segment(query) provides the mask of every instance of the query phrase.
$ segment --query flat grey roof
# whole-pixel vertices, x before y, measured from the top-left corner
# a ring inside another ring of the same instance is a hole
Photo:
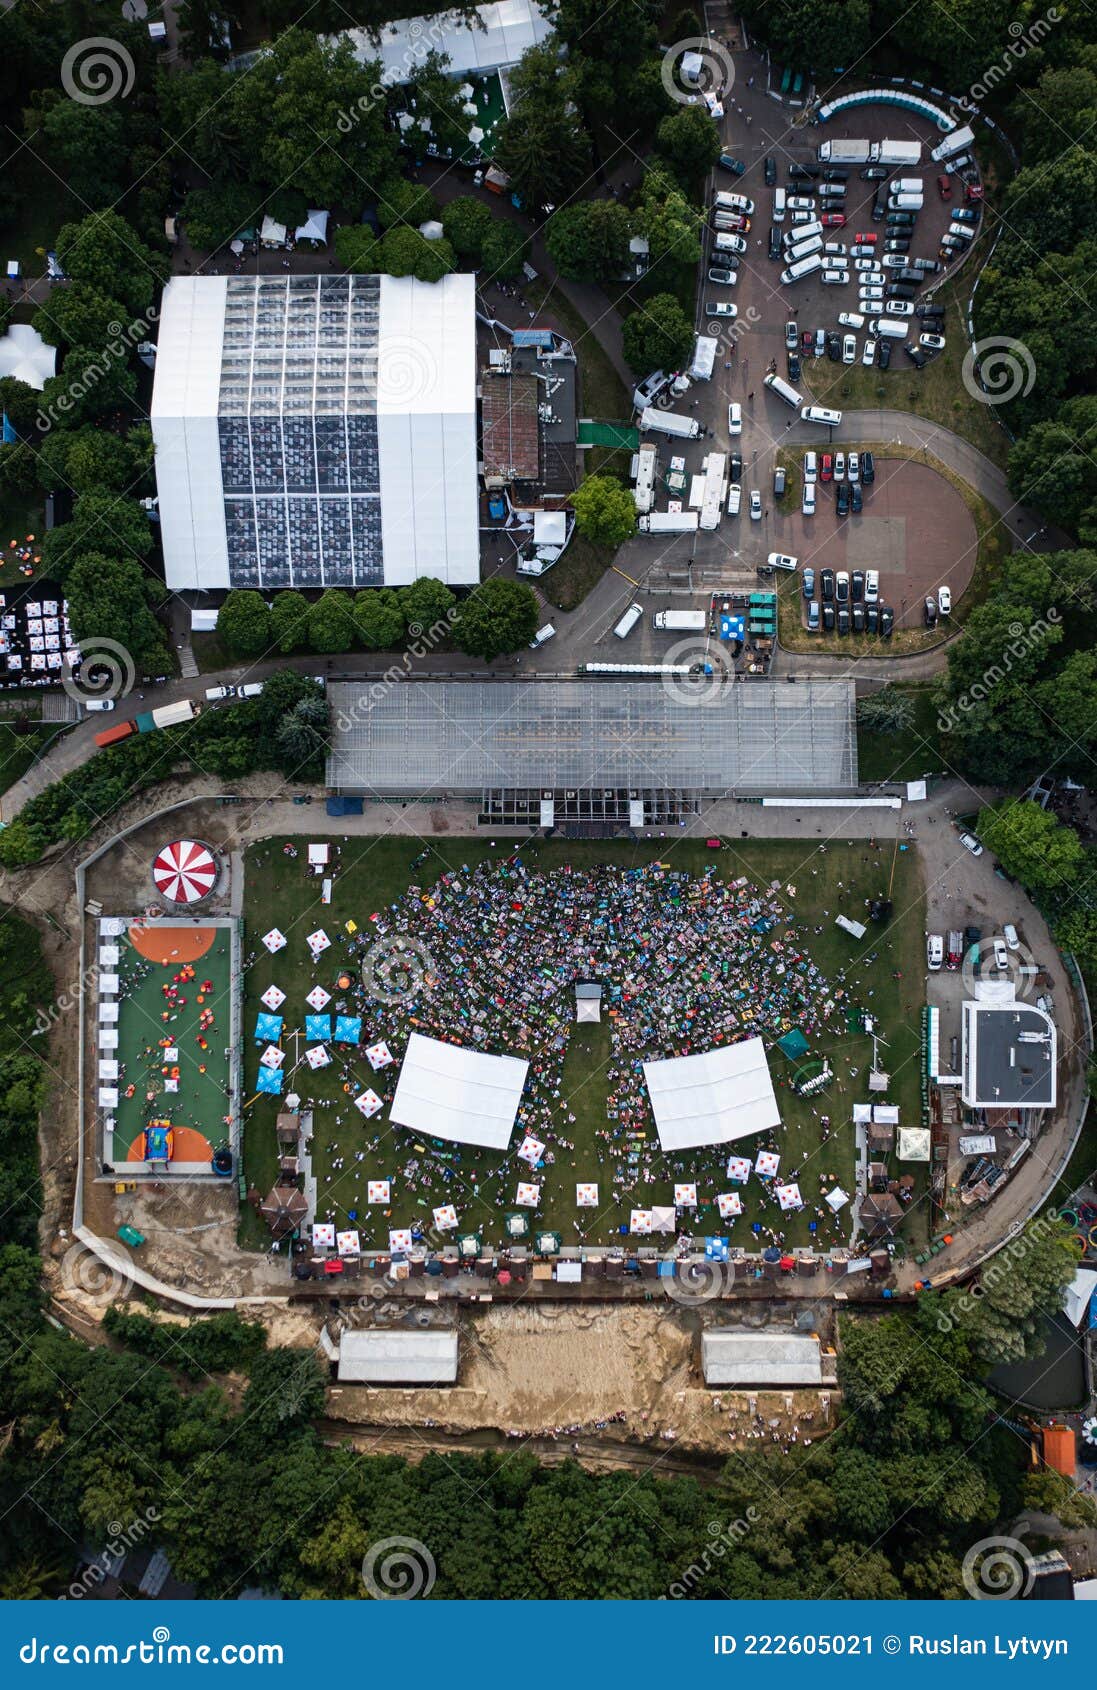
[[[702,1367],[706,1385],[731,1388],[818,1385],[823,1381],[819,1340],[814,1336],[789,1333],[759,1333],[714,1329],[702,1334]]]
[[[553,681],[333,683],[328,689],[334,723],[326,784],[339,791],[385,793],[477,793],[490,788],[666,788],[718,795],[733,790],[768,792],[847,792],[858,784],[853,681],[786,683],[763,681],[724,684],[713,693],[710,682],[670,678],[664,681]]]
[[[458,1361],[458,1336],[456,1330],[434,1331],[378,1331],[347,1331],[340,1337],[338,1379],[347,1383],[445,1385],[456,1381]]]
[[[1047,1108],[1056,1103],[1057,1032],[1049,1016],[1033,1005],[989,1005],[970,1000],[963,1004],[963,1101],[970,1107],[999,1108]]]

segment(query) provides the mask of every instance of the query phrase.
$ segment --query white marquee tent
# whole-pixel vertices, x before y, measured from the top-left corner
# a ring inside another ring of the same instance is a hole
[[[684,1148],[729,1142],[779,1126],[780,1118],[762,1039],[756,1037],[696,1055],[644,1063],[644,1073],[662,1149],[670,1154]]]
[[[529,1063],[513,1057],[495,1056],[412,1033],[409,1041],[390,1112],[391,1121],[414,1131],[456,1142],[503,1150],[509,1145]]]

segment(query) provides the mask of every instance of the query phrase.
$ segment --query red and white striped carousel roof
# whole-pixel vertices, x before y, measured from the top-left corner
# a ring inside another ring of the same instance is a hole
[[[218,866],[209,848],[193,840],[179,840],[166,845],[154,860],[152,871],[157,890],[167,899],[178,904],[194,903],[206,897],[214,887],[218,874]]]

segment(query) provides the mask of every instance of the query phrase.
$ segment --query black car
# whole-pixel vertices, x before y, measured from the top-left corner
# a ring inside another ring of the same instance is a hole
[[[928,319],[943,320],[945,316],[945,310],[942,306],[929,303],[921,303],[916,306],[915,315],[922,319]]]
[[[916,214],[906,211],[894,211],[887,214],[887,224],[894,228],[912,228],[916,220]]]
[[[781,238],[779,228],[775,225],[771,225],[769,236],[769,242],[768,255],[771,261],[781,257]]]
[[[843,183],[848,181],[851,173],[849,169],[842,167],[832,167],[825,170],[823,174],[823,180],[828,183]]]
[[[912,343],[905,343],[904,348],[905,354],[918,370],[924,369],[929,360],[925,352]]]
[[[866,625],[865,608],[862,604],[855,604],[852,609],[851,615],[852,619],[852,630],[854,634],[864,634]]]
[[[860,570],[854,570],[851,576],[851,596],[853,604],[862,603],[864,598],[864,573]]]
[[[849,506],[849,494],[847,484],[843,483],[836,483],[836,509],[838,517],[843,517],[848,514]]]
[[[859,173],[862,180],[868,182],[881,182],[886,180],[889,174],[889,168],[877,165],[873,165],[863,169]]]
[[[826,338],[827,356],[831,361],[840,362],[842,355],[842,348],[841,337],[835,332],[828,332]]]
[[[872,210],[872,221],[877,222],[883,220],[886,212],[886,198],[882,191],[877,191]]]
[[[910,252],[910,241],[909,237],[900,237],[885,241],[885,252],[889,254],[897,254],[904,255]]]
[[[891,639],[894,625],[894,613],[892,608],[888,606],[879,606],[880,624],[880,635],[885,639]]]
[[[863,506],[863,496],[860,484],[853,484],[850,489],[851,505],[851,510],[853,514],[858,514],[862,512]]]
[[[817,177],[820,173],[820,168],[791,162],[788,166],[788,176],[790,180],[805,180],[809,181]]]
[[[826,603],[834,599],[835,583],[834,571],[829,568],[823,568],[820,573],[820,590],[822,600]]]
[[[737,483],[741,480],[742,470],[742,458],[741,454],[737,452],[730,453],[730,478],[733,483]]]
[[[772,187],[776,184],[777,176],[776,163],[772,156],[766,156],[764,163],[764,176],[765,184]]]
[[[964,928],[964,940],[966,947],[980,943],[982,939],[982,928],[970,925]]]
[[[880,370],[885,371],[889,368],[892,355],[892,342],[884,337],[880,342],[877,354],[877,363]]]
[[[923,605],[923,611],[924,623],[927,628],[932,628],[937,624],[938,616],[938,608],[936,599],[931,595],[926,595]]]
[[[799,380],[801,375],[801,363],[798,354],[792,352],[787,353],[788,371],[790,381],[795,382]]]
[[[829,633],[834,632],[836,619],[834,606],[828,603],[824,603],[821,610],[823,631]]]
[[[838,609],[837,618],[837,630],[840,635],[848,635],[850,631],[850,614],[848,609],[842,607]]]
[[[861,453],[860,470],[862,483],[866,485],[873,483],[875,475],[874,466],[874,461],[871,451],[865,451]]]
[[[893,281],[900,284],[912,286],[916,292],[924,278],[919,270],[910,265],[893,273]]]
[[[893,282],[888,285],[885,291],[885,298],[911,302],[914,298],[917,290],[908,283]]]
[[[879,611],[877,605],[870,605],[865,607],[866,631],[872,635],[877,635],[879,631]]]

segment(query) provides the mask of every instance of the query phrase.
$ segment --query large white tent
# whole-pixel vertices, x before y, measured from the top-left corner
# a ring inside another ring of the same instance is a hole
[[[495,1056],[414,1033],[410,1037],[390,1112],[391,1121],[414,1131],[455,1142],[502,1150],[509,1145],[529,1063],[513,1057]]]
[[[699,1054],[644,1063],[644,1073],[662,1149],[670,1153],[686,1148],[730,1142],[780,1125],[780,1118],[762,1039],[756,1037]]]

